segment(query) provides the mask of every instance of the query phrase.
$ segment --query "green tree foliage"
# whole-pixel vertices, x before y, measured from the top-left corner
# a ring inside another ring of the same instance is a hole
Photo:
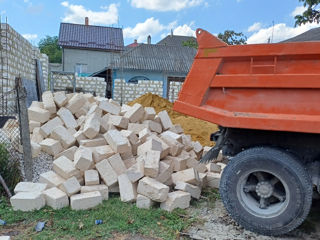
[[[240,32],[238,33],[232,30],[225,30],[224,33],[219,33],[217,37],[229,45],[241,45],[246,44],[247,38],[242,32]]]
[[[48,55],[50,64],[51,63],[61,63],[62,59],[62,51],[58,44],[58,37],[56,36],[50,37],[52,36],[47,36],[39,41],[39,48],[42,54],[43,53],[47,55]]]
[[[196,40],[194,39],[190,39],[188,40],[183,42],[183,46],[192,47],[197,49],[198,48],[198,44]]]
[[[295,16],[295,21],[296,19],[295,26],[296,26],[304,24],[309,22],[310,23],[314,22],[319,23],[320,21],[320,10],[319,8],[320,0],[299,0],[299,2],[303,2],[303,6],[308,8],[300,15]]]

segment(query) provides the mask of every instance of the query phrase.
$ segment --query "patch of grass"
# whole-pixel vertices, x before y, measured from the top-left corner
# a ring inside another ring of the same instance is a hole
[[[202,189],[201,197],[199,201],[197,200],[192,200],[192,205],[196,207],[200,207],[204,205],[202,204],[207,204],[207,207],[212,208],[214,208],[216,200],[221,198],[220,197],[219,190],[217,189],[207,188],[203,188],[205,189]]]
[[[19,235],[14,239],[93,239],[101,238],[105,239],[111,237],[114,232],[141,234],[145,236],[154,237],[165,239],[174,239],[195,220],[186,216],[186,211],[179,209],[169,213],[158,208],[148,210],[144,209],[139,209],[133,204],[124,203],[120,201],[119,197],[112,196],[109,200],[91,210],[73,211],[68,207],[60,210],[54,210],[48,207],[34,212],[29,212],[13,211],[8,202],[3,198],[0,204],[0,218],[8,222],[6,226],[0,226],[0,235],[10,232],[19,231]],[[46,221],[45,229],[39,233],[35,232],[34,227],[38,221]],[[103,220],[103,224],[99,225],[94,225],[97,219]]]

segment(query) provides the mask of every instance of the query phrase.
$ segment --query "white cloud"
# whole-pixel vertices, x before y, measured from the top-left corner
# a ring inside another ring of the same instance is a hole
[[[85,17],[89,17],[89,24],[98,24],[107,25],[114,24],[118,22],[118,6],[115,4],[111,4],[108,6],[101,6],[102,11],[93,11],[85,8],[84,6],[80,5],[69,4],[69,2],[65,1],[61,3],[62,6],[67,8],[68,10],[65,16],[62,20],[65,22],[76,23],[84,24],[84,21]]]
[[[181,10],[185,8],[193,7],[201,5],[202,4],[207,5],[209,4],[203,1],[205,0],[131,0],[131,5],[134,7],[139,8],[143,8],[148,10],[161,11],[177,11]]]
[[[192,28],[194,24],[194,22],[193,22],[188,25],[187,24],[181,25],[177,27],[173,30],[173,34],[175,35],[186,36],[195,36],[193,37],[197,36],[195,34],[195,30],[192,29]]]
[[[30,41],[34,40],[38,38],[38,35],[36,34],[32,34],[26,33],[28,34],[22,34],[22,36],[26,39]]]
[[[154,36],[160,33],[164,30],[168,30],[172,28],[176,25],[176,22],[173,22],[166,26],[160,23],[158,19],[154,19],[153,17],[146,19],[146,21],[141,23],[137,23],[135,27],[128,27],[123,29],[124,38],[134,38],[138,40],[138,42],[146,42],[148,35]]]
[[[307,10],[307,7],[301,6],[296,7],[295,9],[291,14],[292,17],[294,17],[298,15],[300,15],[305,11]]]
[[[255,32],[261,29],[262,28],[262,24],[259,22],[257,22],[255,23],[248,28],[248,32]]]
[[[256,32],[248,38],[247,43],[251,44],[254,43],[267,43],[269,38],[271,39],[273,34],[273,41],[271,42],[279,42],[293,37],[311,29],[316,27],[320,27],[320,24],[314,23],[307,23],[307,24],[296,27],[292,27],[288,26],[284,23],[281,23],[274,25],[274,27],[263,28]]]

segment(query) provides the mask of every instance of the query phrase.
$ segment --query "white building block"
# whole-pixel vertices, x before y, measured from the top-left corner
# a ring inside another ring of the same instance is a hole
[[[114,151],[118,153],[123,153],[131,151],[131,146],[127,138],[123,137],[121,133],[117,130],[109,130],[104,136],[106,140],[110,146],[113,150]]]
[[[138,158],[136,163],[126,170],[125,174],[126,174],[131,182],[136,182],[142,178],[143,176],[144,178],[144,162],[143,158]]]
[[[156,178],[155,179],[160,182],[163,183],[164,183],[171,177],[172,173],[172,168],[166,163],[161,161],[159,164],[159,172]]]
[[[144,111],[145,109],[144,120],[154,120],[155,116],[156,116],[156,112],[154,108],[152,107],[146,107],[145,106]]]
[[[84,134],[82,130],[77,131],[73,136],[77,139],[76,140],[79,145],[82,139],[83,140],[87,139],[87,138]]]
[[[183,182],[189,183],[193,185],[198,185],[199,183],[199,179],[198,172],[194,169],[192,168],[188,168],[190,169],[183,170],[172,174],[172,180],[175,184],[180,181]]]
[[[202,155],[203,149],[202,145],[197,141],[196,142],[192,142],[194,152],[196,153],[197,157],[198,161]]]
[[[133,165],[137,163],[136,158],[134,157],[126,159],[123,160],[123,161],[127,169],[131,168]]]
[[[92,155],[92,151],[90,148],[80,147],[79,147],[75,153],[74,158],[75,167],[81,170],[82,171],[88,170],[91,166],[93,163]]]
[[[109,102],[110,101],[104,100],[100,102],[99,107],[99,108],[103,110],[104,112],[113,114],[114,115],[119,115],[121,110],[121,107]]]
[[[190,196],[196,199],[199,199],[201,194],[201,188],[197,186],[192,185],[184,182],[177,182],[175,188],[177,190],[179,190],[190,193],[192,195]]]
[[[137,184],[131,182],[126,174],[121,174],[123,175],[118,176],[118,180],[120,193],[120,197],[121,201],[126,202],[133,202],[136,200],[137,194]]]
[[[43,183],[47,184],[47,187],[50,188],[55,187],[59,187],[64,181],[65,183],[65,179],[60,176],[56,173],[52,171],[50,171],[40,174],[39,181],[39,183]]]
[[[107,144],[106,140],[102,137],[98,137],[97,135],[97,138],[93,139],[86,139],[80,140],[80,145],[84,147],[95,147],[107,145]]]
[[[37,121],[41,123],[43,123],[47,122],[50,118],[50,112],[48,110],[37,107],[32,107],[28,108],[28,117],[30,121]]]
[[[143,155],[147,152],[152,150],[157,151],[162,151],[162,146],[161,142],[158,141],[154,139],[149,139],[144,143],[139,146],[138,145],[137,153],[139,156]]]
[[[63,123],[59,117],[56,117],[52,119],[40,127],[40,133],[41,133],[43,137],[48,137],[56,127],[64,125],[63,124]]]
[[[75,144],[76,140],[74,136],[70,134],[66,128],[62,126],[57,126],[52,132],[50,136],[51,138],[56,140],[59,141],[64,149],[67,149]]]
[[[94,113],[90,115],[89,115],[85,123],[83,131],[84,135],[90,139],[91,139],[95,138],[98,134],[100,130],[100,118],[101,118],[99,114],[98,113]]]
[[[182,143],[182,136],[171,131],[168,130],[164,132],[160,135],[164,137],[169,137],[181,143]]]
[[[33,158],[38,157],[41,152],[41,147],[38,143],[31,141],[30,144],[31,142],[32,157]]]
[[[160,208],[170,212],[177,208],[185,209],[189,207],[190,205],[191,198],[191,194],[186,192],[180,191],[176,191],[168,194],[168,197],[166,201],[161,203],[160,206]]]
[[[170,147],[160,138],[154,134],[150,136],[147,140],[153,139],[161,143],[161,145],[162,149],[160,158],[162,159],[166,157],[169,153],[170,151]]]
[[[85,181],[85,185],[87,186],[94,185],[99,185],[100,183],[100,181],[98,171],[94,170],[86,170],[84,174]]]
[[[132,145],[135,144],[137,144],[139,142],[139,138],[137,137],[137,133],[136,135],[133,131],[125,130],[121,130],[120,133],[121,133],[123,137],[127,138]]]
[[[66,108],[70,110],[72,114],[74,114],[86,103],[86,99],[84,98],[83,94],[77,94],[79,93],[75,94],[74,94],[70,100],[68,102],[66,106]]]
[[[67,194],[61,190],[55,187],[48,189],[47,190],[43,192],[43,194],[46,200],[46,204],[54,209],[60,209],[69,206],[69,200]]]
[[[190,157],[187,161],[187,166],[188,168],[192,168],[196,169],[199,173],[203,173],[207,172],[207,167],[206,165],[201,163],[197,160],[194,158]]]
[[[59,141],[49,138],[46,139],[40,142],[40,145],[42,150],[50,155],[54,156],[60,153],[63,149]]]
[[[0,240],[11,240],[11,237],[9,236],[0,236]]]
[[[116,153],[111,149],[112,148],[108,145],[104,145],[104,146],[93,147],[92,149],[93,155],[93,159],[95,163],[97,163],[101,161],[110,157]]]
[[[222,169],[220,165],[214,163],[210,163],[206,165],[208,172],[219,173],[221,173]]]
[[[20,192],[10,198],[10,202],[13,208],[13,210],[20,210],[25,212],[28,211],[38,210],[44,207],[45,205],[45,199],[41,192]]]
[[[127,169],[119,153],[118,153],[114,155],[113,155],[107,159],[111,166],[117,174],[118,176],[126,172]]]
[[[31,134],[35,128],[39,127],[40,129],[41,123],[37,121],[29,121],[29,130]]]
[[[140,180],[138,184],[137,193],[146,196],[154,201],[159,202],[164,202],[167,198],[169,190],[169,187],[159,182],[152,178],[148,177],[144,177],[144,178]]]
[[[128,128],[127,130],[131,131],[138,135],[140,131],[144,129],[146,126],[144,124],[134,123],[130,123],[128,124]]]
[[[73,162],[66,157],[64,156],[62,156],[53,161],[53,170],[58,174],[64,178],[66,178],[66,179],[76,175],[79,174],[79,170],[76,169]]]
[[[137,197],[136,201],[136,205],[138,208],[147,209],[151,208],[155,203],[154,201],[153,201],[149,198],[140,194],[138,194]]]
[[[219,173],[208,172],[206,176],[206,182],[207,186],[215,189],[219,189],[221,174]]]
[[[86,186],[82,186],[81,189],[81,193],[85,193],[90,192],[99,191],[101,193],[103,201],[104,200],[108,200],[109,196],[109,194],[108,187],[106,185],[102,184],[98,185]]]
[[[19,192],[42,192],[47,188],[47,184],[43,183],[24,182],[23,182],[20,182],[15,186],[14,191],[15,194]]]
[[[130,119],[128,120],[132,123],[135,123],[143,119],[144,115],[144,109],[142,105],[137,103],[135,103],[124,115],[125,118]]]
[[[149,128],[145,128],[139,132],[139,141],[142,143],[144,143],[151,134],[151,130],[150,132]]]
[[[114,169],[112,167],[107,159],[105,159],[96,164],[96,168],[98,171],[105,184],[109,187],[111,187],[117,184],[118,180],[117,178],[118,176]]]
[[[121,116],[111,115],[109,118],[109,124],[113,124],[111,125],[118,127],[122,129],[127,129],[128,127],[129,121],[130,120],[125,117]]]
[[[172,127],[173,127],[172,121],[171,120],[167,112],[168,111],[163,110],[165,111],[162,111],[158,113],[158,117],[160,118],[161,122],[162,125],[164,130],[166,130]]]
[[[173,156],[178,156],[182,151],[184,147],[185,146],[176,140],[170,137],[171,136],[163,135],[165,136],[161,136],[161,138],[170,148],[170,155]]]
[[[159,172],[160,154],[162,153],[159,151],[150,150],[146,152],[144,158],[144,172],[145,176],[149,176],[150,177],[155,178],[158,176]]]
[[[61,184],[59,188],[66,193],[69,197],[79,192],[81,188],[81,187],[76,177],[72,177],[68,179],[63,183]]]
[[[51,91],[45,91],[47,92],[43,92],[42,96],[42,100],[44,108],[45,109],[49,111],[51,115],[52,114],[56,113],[56,106],[54,100],[53,95]]]
[[[74,146],[72,147],[71,147],[55,156],[55,159],[60,158],[58,157],[64,156],[68,158],[69,160],[73,161],[74,159],[74,155],[76,151],[79,148],[75,146]]]
[[[161,124],[151,120],[145,120],[143,123],[144,125],[152,131],[157,133],[161,133],[162,131],[162,126]]]
[[[45,139],[43,137],[40,133],[40,127],[36,127],[36,129],[35,127],[31,136],[31,139],[30,140],[34,142],[39,144],[39,143]]]
[[[69,110],[66,108],[63,107],[58,110],[57,114],[63,122],[67,129],[68,128],[72,128],[74,129],[78,127],[78,124],[70,110]]]
[[[65,92],[59,91],[61,92],[55,92],[54,95],[54,101],[59,108],[63,107],[68,101],[68,97],[67,99]]]
[[[95,207],[100,204],[102,203],[102,196],[100,192],[98,191],[93,191],[95,192],[90,192],[78,194],[71,196],[70,201],[71,209],[76,210],[86,210]]]

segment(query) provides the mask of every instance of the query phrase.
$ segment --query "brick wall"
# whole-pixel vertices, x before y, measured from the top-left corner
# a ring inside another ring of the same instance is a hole
[[[182,87],[183,83],[184,82],[170,81],[169,87],[168,98],[169,101],[174,102],[178,97],[178,95]]]
[[[105,96],[106,88],[106,83],[104,78],[94,77],[76,77],[76,88],[82,88],[83,93],[84,92],[89,92],[91,93],[95,92],[97,96],[101,96],[103,97]],[[68,88],[72,88],[73,86],[71,80],[70,82],[70,78],[73,79],[73,75],[59,75],[53,74],[52,77],[53,78],[49,81],[53,81],[53,85],[54,91],[63,90],[65,90],[68,86]]]
[[[146,93],[150,92],[157,95],[162,96],[163,92],[163,82],[161,81],[145,80],[139,80],[137,84],[130,83],[126,83],[125,80],[119,79],[115,79],[114,81],[113,98],[114,100],[124,104],[133,100]]]

